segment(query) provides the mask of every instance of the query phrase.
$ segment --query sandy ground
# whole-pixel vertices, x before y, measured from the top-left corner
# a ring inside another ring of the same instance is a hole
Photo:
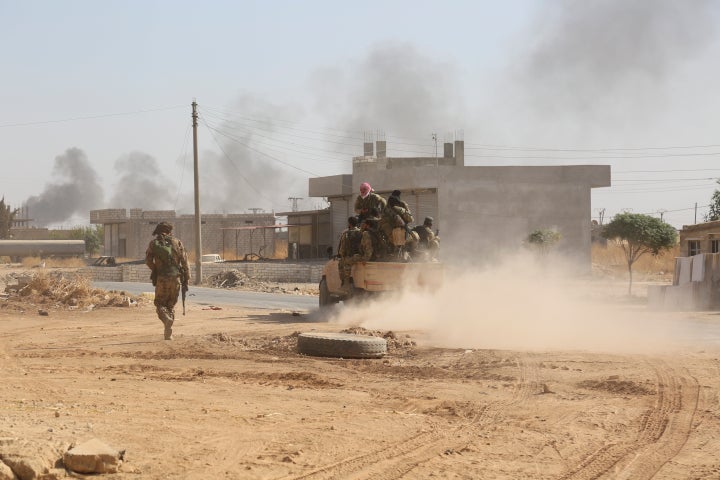
[[[660,349],[611,353],[589,349],[531,349],[437,348],[421,330],[394,330],[388,355],[381,359],[356,360],[310,357],[295,353],[297,332],[339,332],[353,325],[293,312],[231,308],[205,310],[193,305],[176,323],[174,342],[162,340],[162,327],[151,304],[80,311],[54,308],[42,317],[33,304],[22,307],[2,299],[0,307],[0,437],[23,438],[42,444],[71,443],[96,438],[126,453],[122,471],[102,478],[133,479],[525,479],[720,479],[720,343],[708,338],[679,342]],[[663,321],[720,327],[720,315],[711,312],[661,314]],[[656,318],[641,305],[620,305],[638,315]],[[642,334],[633,341],[643,344]],[[451,317],[446,322],[465,320]]]

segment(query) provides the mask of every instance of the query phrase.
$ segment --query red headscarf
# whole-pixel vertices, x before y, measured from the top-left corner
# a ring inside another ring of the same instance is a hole
[[[368,196],[372,189],[369,183],[365,182],[360,185],[360,195],[362,198],[366,198]]]

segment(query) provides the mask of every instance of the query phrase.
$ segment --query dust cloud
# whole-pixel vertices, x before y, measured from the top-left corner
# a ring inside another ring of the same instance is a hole
[[[499,265],[482,270],[463,272],[448,266],[443,285],[437,292],[430,293],[421,289],[408,289],[400,294],[361,304],[342,306],[329,321],[376,330],[415,331],[413,335],[422,345],[446,348],[532,350],[538,351],[550,349],[629,353],[646,353],[667,348],[678,342],[672,337],[678,333],[673,325],[664,321],[661,314],[649,312],[644,304],[628,304],[627,299],[617,292],[610,294],[605,287],[590,279],[567,274],[564,266],[553,267],[548,259],[522,254]]]

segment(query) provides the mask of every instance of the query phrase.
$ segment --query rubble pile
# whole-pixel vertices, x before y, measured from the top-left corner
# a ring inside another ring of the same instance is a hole
[[[209,286],[217,288],[234,288],[243,286],[250,281],[249,277],[245,274],[237,270],[228,270],[208,277],[204,282]]]
[[[250,277],[239,270],[234,269],[224,271],[204,278],[203,285],[208,287],[217,288],[235,289],[260,292],[269,293],[284,293],[300,295],[318,295],[317,284],[286,284],[274,282],[257,280]]]
[[[6,294],[5,299],[9,301],[16,299],[21,300],[25,303],[71,309],[81,308],[90,309],[97,307],[125,306],[136,305],[140,299],[132,297],[125,292],[109,291],[93,288],[90,279],[84,276],[73,273],[51,272],[38,272],[40,273],[8,275],[4,280]]]

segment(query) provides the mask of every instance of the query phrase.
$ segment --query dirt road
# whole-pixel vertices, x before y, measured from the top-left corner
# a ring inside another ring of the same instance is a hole
[[[97,438],[126,453],[121,473],[103,477],[123,479],[423,479],[427,478],[500,479],[657,479],[720,478],[720,345],[712,342],[645,354],[616,354],[575,351],[525,351],[436,348],[412,344],[423,337],[419,332],[393,332],[387,357],[376,360],[349,360],[307,357],[295,353],[296,332],[339,331],[348,327],[282,311],[240,309],[192,310],[176,323],[176,340],[167,343],[150,304],[135,307],[113,307],[86,312],[54,310],[47,316],[11,308],[0,309],[0,438],[23,438],[38,444],[72,443]],[[718,316],[676,314],[676,321],[718,322]]]

